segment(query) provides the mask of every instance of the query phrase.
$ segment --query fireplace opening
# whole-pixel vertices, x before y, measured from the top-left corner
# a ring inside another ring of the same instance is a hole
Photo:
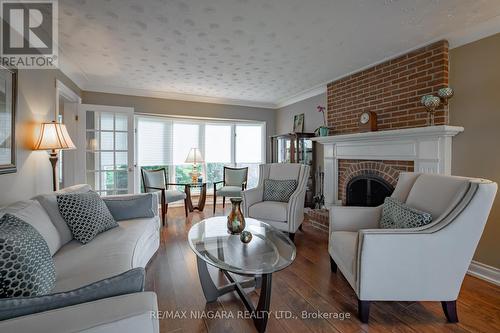
[[[348,183],[346,189],[346,206],[365,206],[374,207],[383,204],[385,198],[391,195],[394,189],[389,183],[382,178],[374,175],[361,175],[352,178]]]

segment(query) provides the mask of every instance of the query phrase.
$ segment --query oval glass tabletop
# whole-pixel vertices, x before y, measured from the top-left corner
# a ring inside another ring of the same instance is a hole
[[[192,226],[188,235],[188,241],[191,248],[199,257],[212,266],[234,273],[248,275],[255,275],[272,273],[285,268],[292,263],[295,258],[296,252],[295,246],[285,234],[266,223],[250,218],[245,219],[246,225],[245,230],[252,233],[252,240],[246,244],[240,240],[240,235],[230,235],[227,230],[227,217],[222,216],[206,219]]]

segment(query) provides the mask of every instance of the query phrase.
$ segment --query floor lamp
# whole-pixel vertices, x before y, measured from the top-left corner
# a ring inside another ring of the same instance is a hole
[[[58,151],[61,150],[74,149],[76,148],[70,137],[64,124],[63,124],[54,121],[49,123],[42,123],[41,126],[40,134],[34,146],[33,150],[50,150],[49,157],[52,167],[53,186],[53,190],[57,191],[57,182],[56,169],[58,158]]]

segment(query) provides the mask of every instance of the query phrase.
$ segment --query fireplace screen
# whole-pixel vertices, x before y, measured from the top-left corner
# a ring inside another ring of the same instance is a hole
[[[390,184],[380,177],[372,175],[363,175],[354,177],[348,182],[346,190],[346,206],[368,206],[372,207],[380,205],[384,202],[385,197],[390,196],[394,189]]]

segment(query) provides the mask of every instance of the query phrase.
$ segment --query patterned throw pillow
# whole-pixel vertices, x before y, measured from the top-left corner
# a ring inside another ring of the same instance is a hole
[[[95,192],[90,191],[85,193],[77,193],[57,195],[57,201],[60,212],[69,227],[74,238],[84,244],[89,242],[95,238],[98,234],[118,226],[102,198]]]
[[[269,201],[288,202],[290,197],[295,191],[297,187],[297,180],[277,180],[265,179],[264,182],[263,201]]]
[[[15,216],[6,213],[0,220],[0,298],[21,297],[40,296],[48,293],[54,288],[56,277],[55,266],[48,246],[46,242],[40,234],[34,227]]]
[[[391,197],[386,197],[383,206],[382,217],[380,221],[380,228],[385,229],[396,229],[415,228],[427,225],[432,221],[432,217],[430,213],[420,211],[409,206]]]

